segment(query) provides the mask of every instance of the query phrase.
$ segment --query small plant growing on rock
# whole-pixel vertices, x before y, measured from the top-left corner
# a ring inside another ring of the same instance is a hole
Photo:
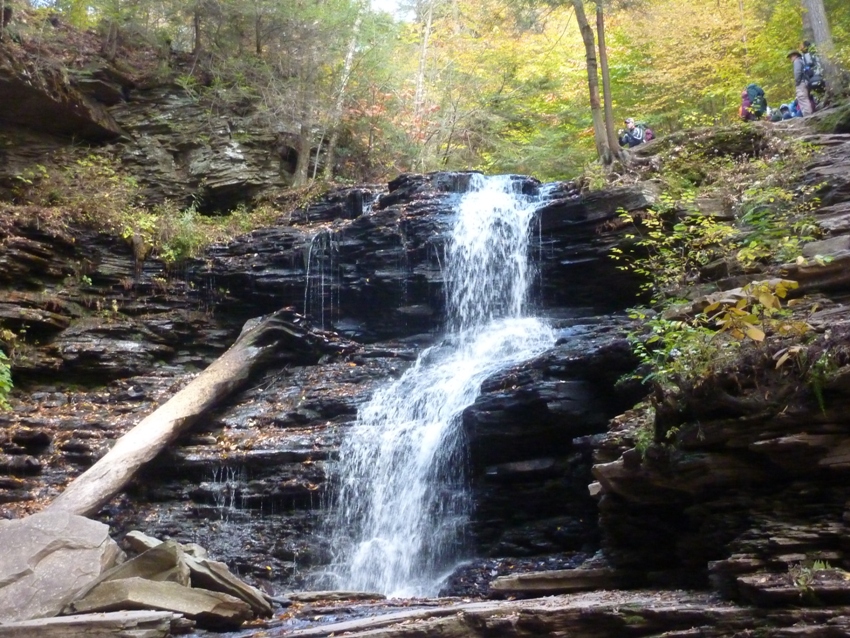
[[[0,409],[9,409],[8,397],[13,388],[10,362],[6,352],[0,349]],[[7,329],[0,327],[0,344],[7,344],[14,341],[18,335]]]
[[[626,235],[626,239],[635,241],[635,246],[643,256],[635,258],[627,256],[621,248],[611,249],[611,258],[623,262],[618,269],[634,273],[643,277],[642,291],[650,293],[654,304],[662,302],[676,291],[696,281],[702,268],[729,250],[731,239],[737,231],[730,225],[719,221],[713,216],[700,213],[694,204],[694,191],[686,191],[678,200],[667,194],[661,196],[660,205],[637,215],[620,210],[620,219],[633,226],[634,232]]]
[[[822,233],[814,219],[813,214],[820,204],[819,198],[813,196],[821,185],[813,185],[795,191],[779,186],[750,189],[744,192],[742,204],[744,212],[741,220],[744,237],[736,256],[738,263],[746,270],[752,270],[762,263],[772,262],[783,263],[793,261],[800,256],[802,245],[819,237]]]
[[[813,586],[819,573],[828,572],[834,572],[842,574],[846,580],[848,574],[842,570],[834,569],[827,561],[815,560],[808,563],[799,563],[788,566],[788,574],[792,583],[799,591],[802,598],[816,599]]]
[[[769,281],[753,282],[743,287],[742,291],[745,296],[733,303],[720,301],[711,304],[705,308],[702,314],[706,316],[708,321],[717,326],[720,332],[727,332],[736,339],[741,340],[748,338],[759,343],[764,341],[768,332],[773,331],[783,335],[793,334],[801,337],[812,328],[805,322],[792,320],[782,306],[782,302],[791,290],[798,288],[798,282],[790,280],[780,280],[775,282]]]
[[[643,377],[645,382],[654,381],[663,387],[697,384],[709,375],[714,368],[737,344],[715,340],[715,331],[710,328],[699,318],[689,321],[667,319],[657,316],[651,317],[644,311],[635,309],[630,312],[630,317],[640,321],[651,331],[647,338],[644,333],[633,333],[628,336],[633,349],[640,362],[651,371]]]
[[[826,405],[823,390],[825,385],[835,374],[839,366],[835,359],[830,352],[824,351],[813,363],[809,368],[806,374],[806,381],[816,398],[819,407],[822,413],[826,413]]]

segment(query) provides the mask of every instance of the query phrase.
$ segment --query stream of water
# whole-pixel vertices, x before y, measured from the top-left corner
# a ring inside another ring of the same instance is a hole
[[[464,536],[471,509],[466,473],[466,456],[461,420],[462,411],[476,400],[482,382],[496,371],[536,356],[555,341],[547,325],[526,315],[532,272],[528,254],[530,227],[536,205],[535,198],[521,195],[518,182],[508,177],[474,177],[470,191],[461,196],[445,252],[447,331],[443,342],[424,351],[414,365],[395,381],[376,392],[359,413],[357,423],[345,437],[336,468],[337,491],[328,516],[333,557],[329,585],[340,589],[376,591],[392,596],[429,596],[437,594],[442,579],[469,551]]]

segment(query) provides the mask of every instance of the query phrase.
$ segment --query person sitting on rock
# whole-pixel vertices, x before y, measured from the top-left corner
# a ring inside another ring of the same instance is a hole
[[[645,142],[645,134],[646,128],[642,125],[638,125],[633,118],[626,118],[625,123],[627,128],[624,132],[621,128],[619,136],[619,142],[621,146],[628,146],[630,149]]]

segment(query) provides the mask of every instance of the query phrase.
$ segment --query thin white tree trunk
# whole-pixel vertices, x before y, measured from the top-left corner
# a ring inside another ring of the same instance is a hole
[[[433,12],[435,0],[428,0],[426,16],[420,48],[419,61],[414,98],[414,119],[418,123],[422,114],[424,103],[424,92],[428,50],[433,20]]]
[[[340,124],[345,98],[347,86],[350,79],[360,31],[365,4],[361,2],[358,6],[357,13],[353,26],[348,48],[344,62],[340,83],[330,120],[331,135],[329,139],[325,166],[323,175],[326,180],[330,180],[333,176],[333,166],[335,159],[336,146],[338,142],[340,128]]]
[[[598,70],[595,39],[584,9],[583,0],[571,0],[579,27],[585,48],[589,95],[595,142],[598,155],[604,164],[611,164],[611,154],[606,137],[604,119],[600,102]]]

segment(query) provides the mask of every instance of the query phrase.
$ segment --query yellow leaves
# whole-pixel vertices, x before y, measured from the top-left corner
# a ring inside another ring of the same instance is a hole
[[[765,338],[765,332],[759,328],[753,325],[749,325],[744,328],[745,335],[756,342],[762,342]]]
[[[801,345],[796,345],[780,350],[774,355],[774,359],[776,362],[775,368],[778,369],[793,357],[797,357],[800,353],[804,351],[804,347]]]
[[[795,321],[786,321],[779,316],[782,306],[781,300],[787,296],[789,291],[798,287],[798,282],[790,280],[780,280],[765,282],[754,282],[743,287],[740,294],[744,295],[733,303],[723,300],[712,303],[705,308],[703,312],[718,328],[720,332],[726,332],[736,339],[741,340],[748,338],[758,343],[763,342],[766,338],[766,327],[774,330],[783,335],[792,334],[804,334],[810,328],[805,322]]]

